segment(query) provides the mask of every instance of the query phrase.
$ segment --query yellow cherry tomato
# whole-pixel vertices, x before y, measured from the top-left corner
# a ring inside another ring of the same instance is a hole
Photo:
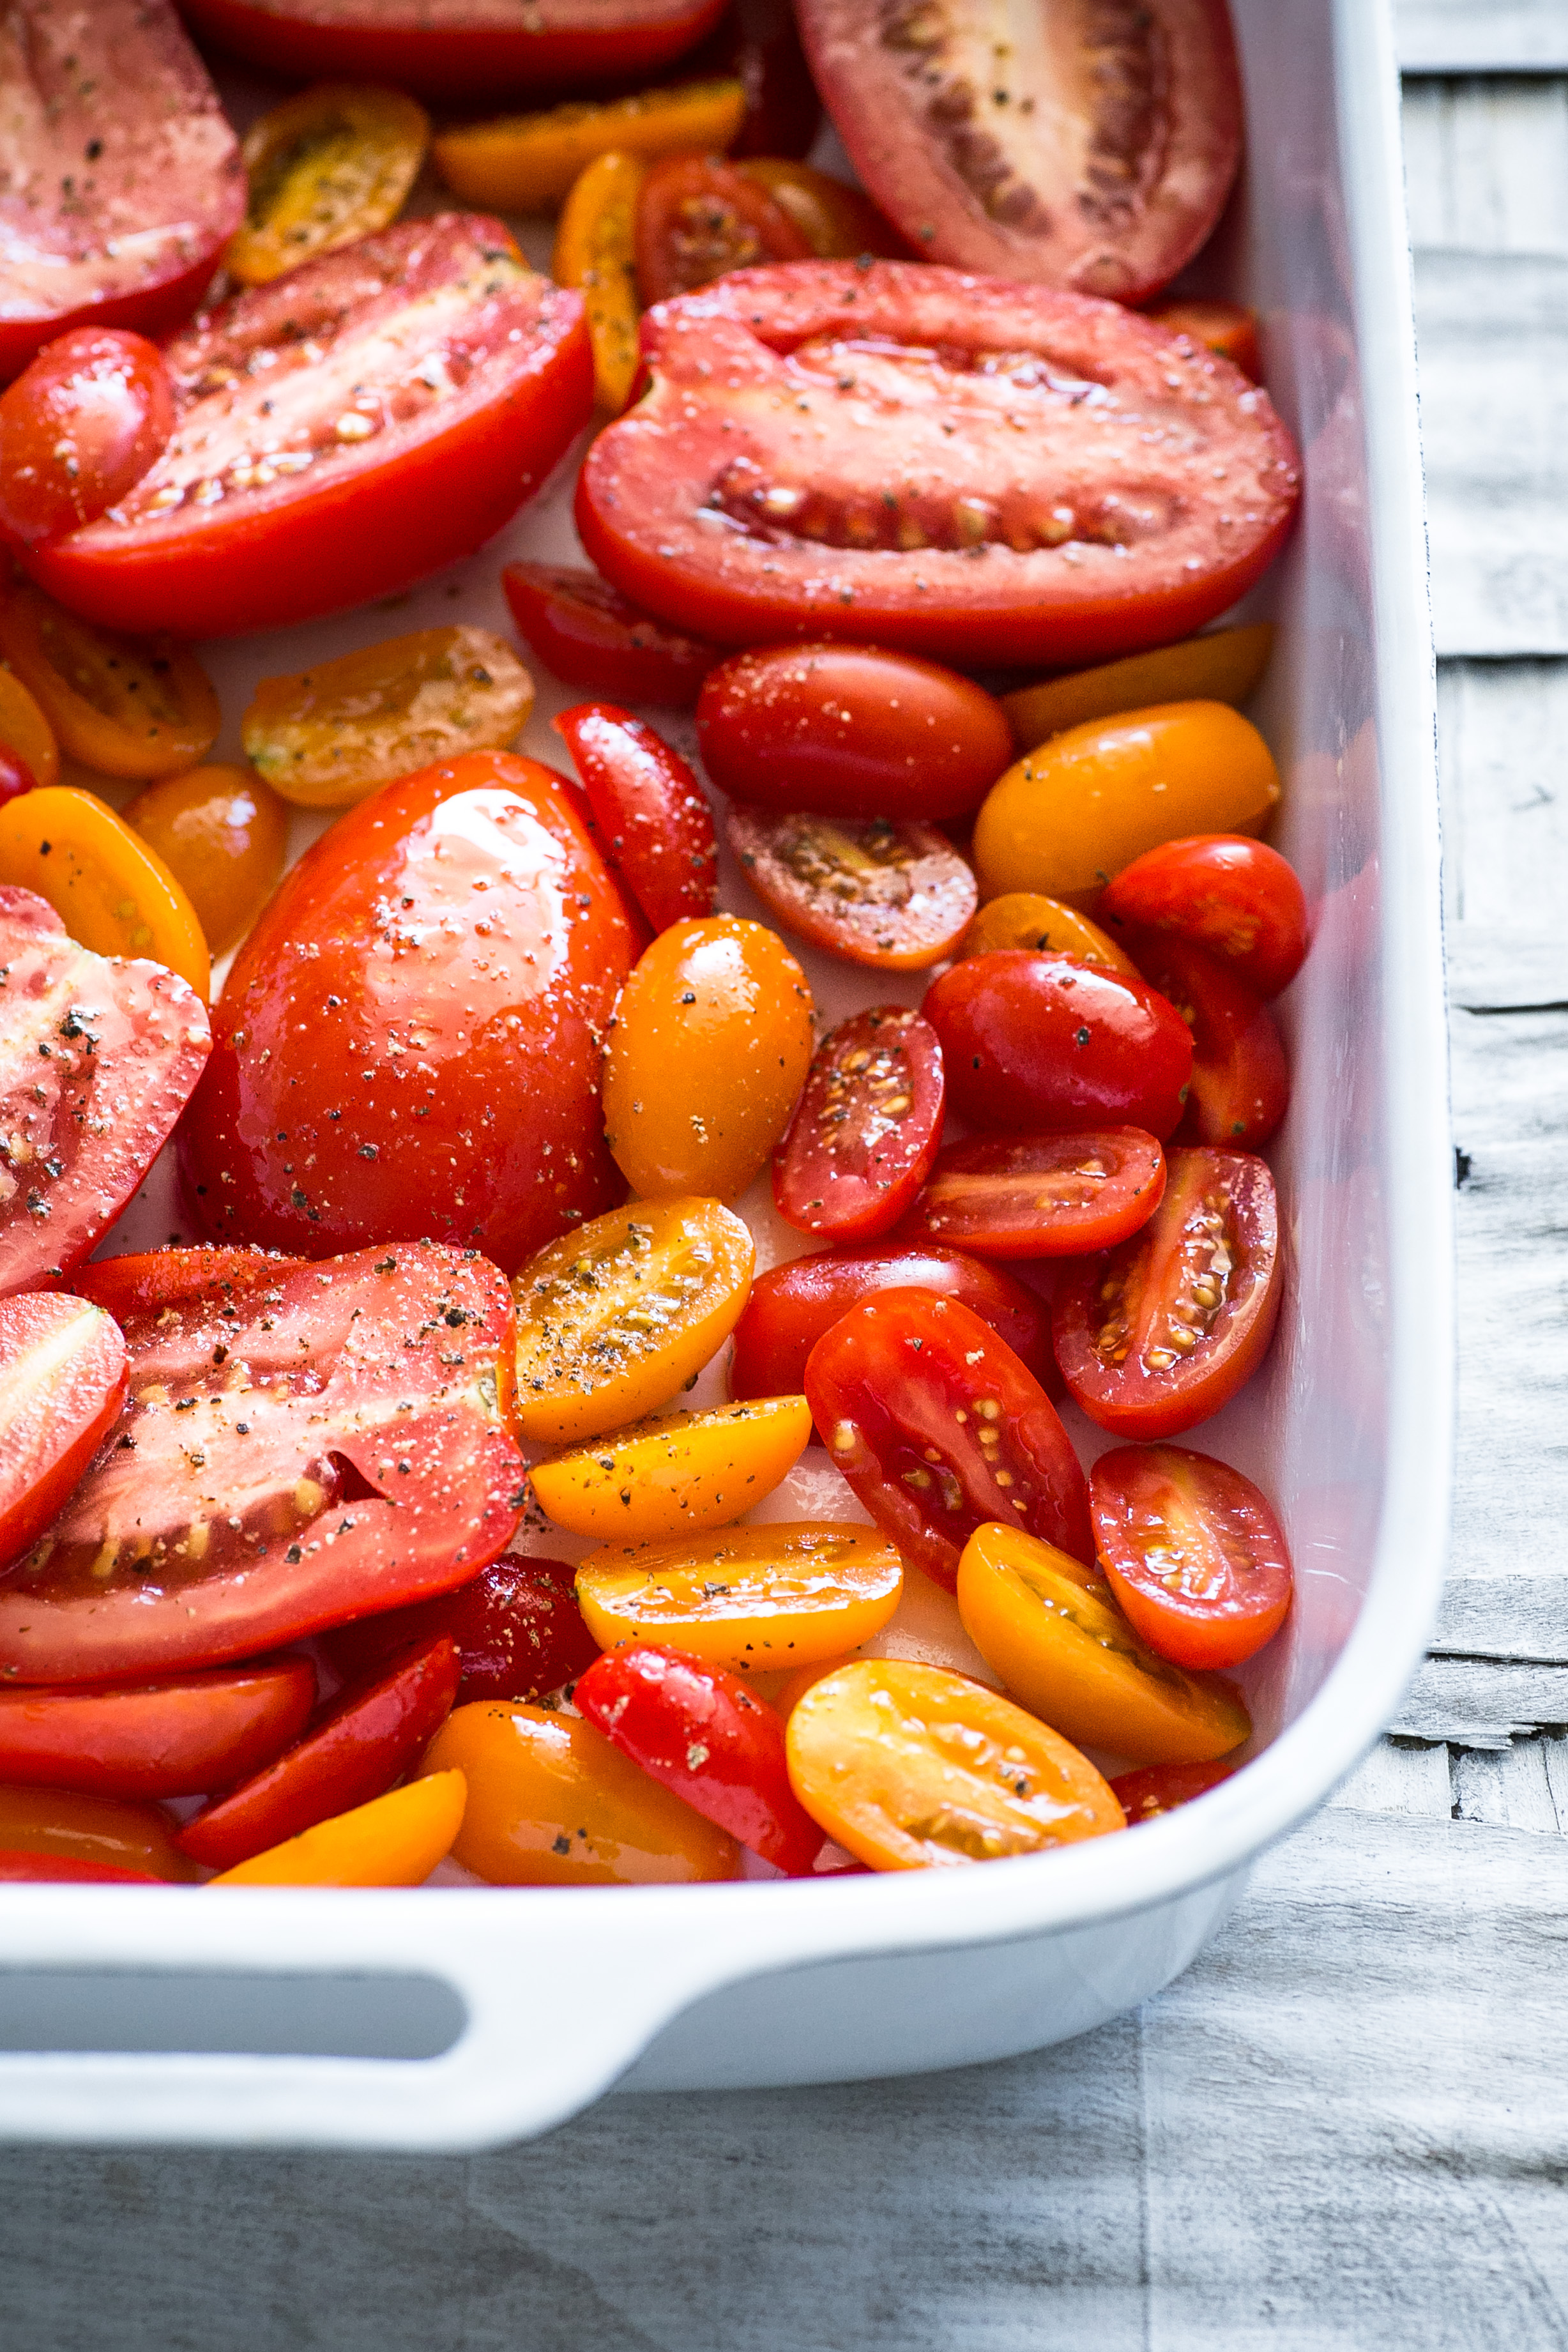
[[[59,755],[54,733],[38,702],[12,671],[0,666],[0,743],[14,752],[26,767],[36,785],[50,786],[58,779]]]
[[[727,1525],[764,1498],[786,1476],[811,1437],[810,1408],[803,1395],[754,1399],[698,1412],[682,1412],[634,1425],[532,1468],[535,1496],[550,1519],[575,1533],[601,1539],[659,1540],[694,1530]]]
[[[976,914],[956,950],[959,959],[1009,948],[1065,953],[1134,979],[1141,977],[1134,961],[1115,940],[1079,911],[1057,900],[1032,892],[1012,892],[992,900]]]
[[[1142,1764],[1208,1761],[1228,1753],[1250,1736],[1249,1713],[1233,1689],[1212,1677],[1185,1673],[1140,1642],[1103,1581],[1058,1549],[998,1522],[977,1528],[961,1555],[957,1588],[960,1616],[977,1649],[1023,1703],[1069,1738]]]
[[[421,1884],[451,1850],[464,1818],[466,1789],[461,1769],[428,1769],[427,1776],[342,1814],[332,1817],[214,1877],[209,1885],[413,1886]]]
[[[715,152],[726,149],[739,131],[747,102],[739,79],[721,79],[652,89],[609,101],[569,102],[543,110],[456,127],[435,137],[434,159],[444,181],[467,204],[505,212],[547,211],[565,197],[580,173],[598,157],[612,151],[649,160],[685,151]]]
[[[287,815],[279,799],[253,773],[234,766],[205,766],[155,782],[138,795],[124,812],[124,822],[156,853],[187,894],[213,956],[222,955],[244,935],[271,892],[281,871],[287,845]]]
[[[1281,795],[1280,779],[1272,756],[1255,727],[1223,702],[1202,700],[1162,705],[1075,727],[1059,734],[1009,769],[993,788],[976,819],[973,849],[983,900],[1018,891],[1037,892],[1085,906],[1114,874],[1146,851],[1172,839],[1200,833],[1260,834]]]
[[[142,1872],[173,1882],[193,1882],[201,1874],[174,1844],[174,1823],[160,1805],[40,1787],[0,1784],[0,1850],[55,1854],[82,1862]]]
[[[261,679],[241,725],[245,751],[269,785],[296,805],[340,807],[363,798],[385,782],[464,753],[509,745],[527,719],[535,697],[531,676],[499,635],[479,627],[454,625],[415,632],[322,663],[304,673]]]
[[[254,123],[242,145],[250,190],[245,223],[230,240],[223,259],[231,275],[246,286],[268,282],[320,254],[351,243],[387,226],[398,214],[418,173],[429,139],[430,122],[423,108],[400,90],[324,82],[298,92]]]
[[[637,201],[648,167],[636,156],[617,151],[601,153],[580,173],[569,194],[558,227],[551,271],[559,285],[582,292],[593,353],[597,404],[602,413],[617,415],[626,405],[640,361],[634,231]]]
[[[456,1766],[466,1778],[471,1795],[454,1858],[481,1877],[498,1884],[572,1885],[698,1882],[733,1878],[740,1869],[737,1842],[641,1769],[594,1727],[580,1719],[520,1703],[475,1702],[452,1713],[426,1754],[426,1769]]]
[[[1218,632],[1056,677],[1000,698],[1020,751],[1030,751],[1056,733],[1086,722],[1164,703],[1200,699],[1239,705],[1249,698],[1262,677],[1273,648],[1273,625],[1262,623]]]
[[[175,971],[205,999],[211,977],[210,957],[200,921],[184,889],[161,858],[103,801],[73,787],[57,786],[26,793],[0,807],[0,882],[24,887],[47,900],[78,944],[102,955],[150,960]]]
[[[580,1563],[576,1582],[578,1601],[589,1630],[603,1649],[633,1641],[669,1642],[740,1674],[793,1667],[856,1648],[881,1629],[897,1607],[903,1582],[901,1558],[874,1530],[856,1523],[826,1521],[736,1528],[700,1543],[686,1538],[669,1543],[607,1548]]]
[[[215,692],[193,655],[166,641],[128,638],[67,612],[30,583],[20,583],[0,593],[0,654],[41,708],[61,751],[103,775],[148,779],[187,769],[201,762],[219,731],[223,718]]]
[[[716,1200],[688,1198],[613,1210],[546,1246],[513,1277],[517,1314],[517,1418],[524,1443],[564,1445],[621,1427],[664,1404],[707,1362],[733,1328],[749,1297],[756,1247],[745,1223]]]
[[[622,991],[605,1058],[603,1089],[604,1127],[612,1154],[635,1192],[647,1200],[698,1192],[730,1199],[745,1192],[788,1125],[813,1056],[812,997],[803,970],[775,932],[754,920],[717,915],[676,923],[660,934],[644,952]]]
[[[801,1803],[830,1836],[875,1870],[954,1865],[1016,1857],[1124,1829],[1123,1807],[1101,1774],[1070,1742],[1005,1697],[947,1669],[901,1660],[862,1659],[821,1679],[796,1702],[785,1737],[790,1782]]]

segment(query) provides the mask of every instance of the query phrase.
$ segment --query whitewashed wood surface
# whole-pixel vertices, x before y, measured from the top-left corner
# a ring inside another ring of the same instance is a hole
[[[1440,748],[1448,845],[1461,1299],[1460,1463],[1451,1589],[1436,1652],[1386,1740],[1317,1822],[1261,1864],[1239,1911],[1186,1978],[1142,2011],[1056,2053],[945,2077],[805,2092],[612,2100],[538,2146],[470,2160],[0,2151],[0,2346],[93,2352],[1494,2352],[1568,2347],[1568,0],[1401,0],[1407,150],[1440,646]]]

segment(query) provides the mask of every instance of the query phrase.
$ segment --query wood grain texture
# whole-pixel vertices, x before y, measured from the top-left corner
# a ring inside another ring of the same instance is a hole
[[[1559,72],[1568,68],[1568,24],[1561,0],[1396,0],[1396,37],[1401,66],[1406,73],[1441,75]]]

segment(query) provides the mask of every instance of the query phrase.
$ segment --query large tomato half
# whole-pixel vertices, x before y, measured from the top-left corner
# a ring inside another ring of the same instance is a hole
[[[528,270],[503,223],[482,215],[455,214],[405,222],[241,293],[201,318],[165,349],[174,390],[175,428],[161,456],[124,498],[99,520],[33,552],[35,573],[68,607],[116,628],[205,637],[288,623],[385,593],[475,549],[540,485],[592,409],[592,362],[581,299]]]
[[[314,1255],[428,1235],[482,1249],[507,1270],[568,1227],[611,1208],[623,1190],[604,1142],[599,1093],[601,1034],[636,951],[620,895],[554,772],[527,758],[492,751],[472,754],[393,783],[344,814],[291,871],[238,954],[215,1012],[214,1056],[180,1134],[183,1170],[200,1218],[214,1235]]]
[[[641,330],[651,386],[640,404],[600,435],[584,463],[576,500],[579,532],[597,564],[624,594],[682,627],[724,643],[763,643],[829,634],[970,663],[1086,664],[1188,635],[1232,603],[1264,570],[1283,541],[1298,499],[1298,453],[1266,396],[1224,360],[1110,302],[914,264],[802,262],[738,272],[649,312]]]

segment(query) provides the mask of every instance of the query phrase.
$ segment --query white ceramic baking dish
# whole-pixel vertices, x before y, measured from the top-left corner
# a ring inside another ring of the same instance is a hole
[[[0,1919],[0,2133],[24,2138],[467,2148],[542,2131],[616,2084],[695,2088],[848,2078],[996,2058],[1079,2033],[1158,1990],[1189,1962],[1239,1895],[1250,1860],[1319,1805],[1390,1719],[1434,1619],[1447,1523],[1452,1340],[1448,1160],[1432,677],[1396,68],[1385,0],[1232,0],[1245,60],[1250,166],[1213,279],[1263,314],[1269,382],[1307,453],[1303,526],[1257,604],[1281,623],[1281,644],[1258,711],[1290,780],[1281,837],[1316,910],[1313,953],[1284,1007],[1294,1058],[1294,1105],[1277,1154],[1291,1265],[1287,1307],[1266,1372],[1201,1440],[1258,1475],[1282,1507],[1300,1576],[1290,1635],[1253,1681],[1258,1760],[1197,1804],[1129,1835],[967,1872],[619,1892],[454,1888],[398,1894],[7,1889]],[[308,637],[318,654],[455,612],[499,623],[495,550],[407,602],[405,620],[360,614]],[[213,655],[227,704],[248,677],[307,658],[300,633]],[[507,552],[566,553],[566,506],[559,489],[507,534]]]

